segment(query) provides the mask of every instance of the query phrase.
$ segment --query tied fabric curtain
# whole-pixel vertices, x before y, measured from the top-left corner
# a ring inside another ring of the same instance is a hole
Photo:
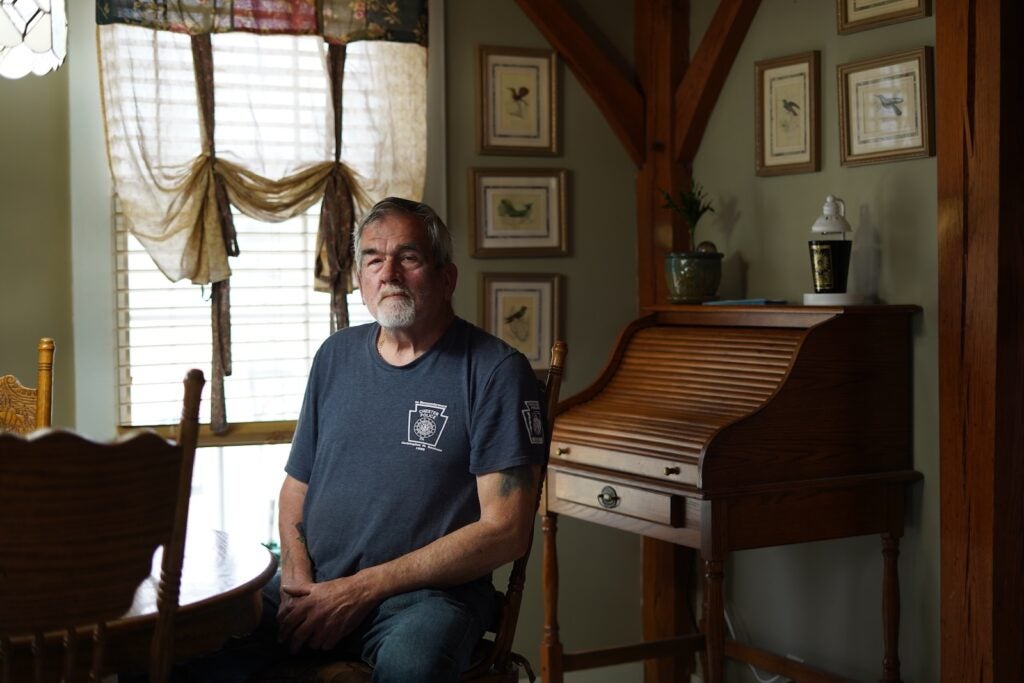
[[[426,0],[97,0],[96,10],[107,149],[115,190],[126,224],[167,278],[210,286],[213,345],[211,393],[211,429],[218,434],[228,430],[223,379],[231,374],[229,284],[230,258],[245,250],[234,232],[233,211],[267,222],[284,221],[321,204],[313,286],[331,293],[331,329],[348,325],[345,295],[351,290],[351,231],[358,213],[386,195],[421,199],[426,167]],[[217,122],[229,120],[235,136],[217,135]]]

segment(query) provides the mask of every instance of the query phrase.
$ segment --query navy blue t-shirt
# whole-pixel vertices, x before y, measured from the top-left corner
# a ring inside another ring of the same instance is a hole
[[[475,475],[544,462],[544,441],[539,384],[525,357],[507,344],[458,317],[431,349],[406,366],[393,367],[381,359],[375,347],[379,326],[375,323],[341,330],[327,339],[315,355],[286,470],[289,475],[308,485],[303,514],[304,528],[317,582],[345,576],[406,554],[480,518]]]

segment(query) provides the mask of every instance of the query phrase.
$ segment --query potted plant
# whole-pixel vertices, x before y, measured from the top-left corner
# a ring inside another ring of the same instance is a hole
[[[716,299],[721,277],[721,264],[723,256],[712,242],[706,241],[697,244],[695,235],[697,224],[703,215],[714,210],[702,187],[693,180],[687,190],[679,190],[674,198],[669,192],[661,190],[666,202],[662,207],[674,210],[681,216],[689,231],[689,251],[667,253],[665,269],[671,303],[694,304]]]

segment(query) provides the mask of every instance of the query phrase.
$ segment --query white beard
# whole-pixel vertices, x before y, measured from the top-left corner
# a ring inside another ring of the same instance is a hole
[[[376,320],[384,329],[403,329],[411,327],[415,320],[416,308],[414,301],[410,298],[403,296],[390,296],[378,305],[376,313]]]

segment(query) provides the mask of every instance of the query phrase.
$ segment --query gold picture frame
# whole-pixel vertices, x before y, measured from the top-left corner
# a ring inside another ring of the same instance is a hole
[[[501,257],[565,256],[569,254],[569,245],[566,194],[567,171],[563,169],[529,168],[473,168],[470,177],[470,225],[472,226],[470,246],[472,256],[480,258]]]
[[[840,165],[850,166],[934,156],[933,58],[931,46],[924,47],[881,57],[843,64],[837,67],[840,137]]]
[[[554,50],[487,46],[478,46],[478,107],[477,128],[479,149],[482,154],[523,154],[555,156],[559,154],[559,135],[557,103],[558,85],[555,54]]]
[[[539,376],[547,370],[550,349],[555,340],[561,338],[561,300],[563,285],[563,275],[550,273],[480,273],[480,313],[481,327],[523,353]]]
[[[931,14],[931,0],[836,0],[837,30],[839,34],[848,34],[900,22],[923,18]]]
[[[759,177],[820,171],[820,51],[812,51],[803,53],[755,62],[755,171]]]

